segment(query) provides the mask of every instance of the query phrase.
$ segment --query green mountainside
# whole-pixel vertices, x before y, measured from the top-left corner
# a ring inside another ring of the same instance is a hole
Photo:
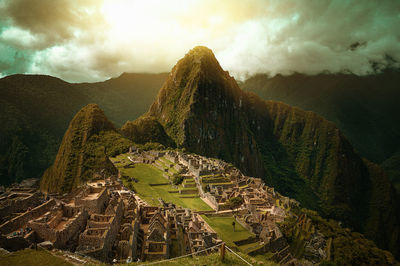
[[[165,129],[166,133],[175,141],[176,145],[192,152],[211,157],[217,157],[233,163],[247,174],[263,178],[267,184],[273,186],[282,193],[299,200],[305,207],[317,210],[325,216],[337,219],[377,241],[379,246],[389,249],[397,255],[399,251],[394,249],[400,244],[399,227],[400,223],[398,199],[393,186],[378,166],[363,161],[346,138],[334,124],[311,112],[306,112],[279,102],[265,101],[252,93],[242,91],[232,77],[221,68],[211,50],[205,47],[195,47],[177,63],[146,115],[155,117]]]
[[[174,142],[166,133],[164,129],[160,123],[153,117],[149,116],[143,116],[134,121],[127,121],[121,129],[122,134],[127,138],[138,144],[145,144],[149,142],[154,142],[162,144],[166,146],[174,146]]]
[[[97,83],[72,84],[53,77],[41,75],[13,75],[0,79],[0,91],[1,95],[0,104],[0,185],[8,185],[26,178],[36,178],[41,177],[43,173],[53,162],[64,134],[70,121],[79,110],[86,105],[95,102],[104,110],[106,115],[118,126],[122,125],[129,119],[134,119],[146,112],[168,74],[128,74],[124,73],[120,77]]]
[[[96,104],[89,104],[79,111],[72,120],[66,132],[53,165],[45,171],[40,184],[41,190],[48,192],[70,192],[86,181],[92,178],[95,173],[117,174],[118,170],[114,166],[108,158],[108,156],[126,152],[131,144],[131,142],[120,135],[116,130],[114,126],[106,117],[101,109]]]
[[[358,151],[365,157],[375,162],[380,163],[400,150],[400,116],[397,115],[400,96],[400,72],[395,70],[388,70],[382,73],[363,76],[359,76],[352,74],[322,74],[310,76],[297,73],[287,76],[277,75],[273,77],[263,74],[259,74],[249,78],[240,85],[244,90],[254,92],[265,100],[280,101],[299,108],[315,112],[335,123]]]

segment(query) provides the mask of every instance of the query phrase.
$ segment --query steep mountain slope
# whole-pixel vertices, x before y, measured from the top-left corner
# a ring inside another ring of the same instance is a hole
[[[395,186],[398,193],[399,195],[400,193],[400,152],[397,152],[391,157],[384,161],[381,165],[381,166],[385,171]]]
[[[116,130],[114,126],[106,117],[101,109],[96,104],[89,104],[79,111],[72,120],[64,136],[54,163],[43,175],[40,186],[42,191],[53,192],[69,192],[78,187],[81,183],[90,179],[95,173],[103,171],[109,174],[117,174],[117,170],[108,158],[108,155],[122,152],[127,150],[132,143],[121,136]]]
[[[254,94],[242,91],[233,78],[221,68],[211,50],[205,47],[195,47],[176,64],[146,116],[152,116],[156,118],[179,147],[183,147],[193,152],[211,157],[218,157],[233,163],[247,174],[264,178],[268,184],[273,186],[279,191],[301,201],[304,206],[318,210],[327,216],[335,218],[376,240],[381,247],[390,248],[394,253],[399,251],[394,249],[399,245],[399,227],[400,221],[397,195],[388,179],[380,172],[379,167],[363,162],[348,141],[334,124],[313,113],[300,110],[282,103],[262,100]],[[380,228],[384,228],[385,241],[381,240],[376,233]],[[386,194],[380,194],[375,187],[378,182]],[[383,209],[375,210],[377,201]]]
[[[255,93],[265,100],[272,100],[281,101],[290,105],[314,112],[335,123],[358,151],[366,158],[379,163],[391,156],[400,149],[400,118],[397,114],[400,96],[400,71],[388,70],[384,73],[365,76],[359,76],[352,74],[322,74],[311,76],[296,73],[288,76],[277,75],[273,77],[261,74],[253,76],[241,84],[241,88]]]
[[[95,102],[99,105],[117,126],[122,125],[126,120],[137,118],[146,111],[154,99],[159,89],[166,78],[168,74],[128,74],[124,73],[120,77],[97,83],[70,84],[54,77],[39,75],[13,75],[0,79],[0,91],[1,95],[0,104],[0,185],[6,185],[27,178],[42,176],[44,170],[49,167],[54,160],[59,146],[70,121],[81,108],[90,103]]]

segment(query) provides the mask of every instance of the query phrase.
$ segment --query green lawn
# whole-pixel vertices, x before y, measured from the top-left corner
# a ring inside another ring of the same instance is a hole
[[[241,240],[255,235],[251,233],[237,222],[235,220],[233,217],[209,217],[202,215],[204,219],[216,232],[221,239],[230,247],[238,247],[240,250],[241,248],[237,246],[232,242],[235,241]],[[232,222],[235,221],[235,232],[233,229]]]
[[[49,252],[42,250],[38,250],[38,251],[30,249],[21,250],[4,255],[0,255],[0,266],[23,265],[32,265],[32,266],[36,265],[40,266],[51,265],[74,265],[67,262],[61,258],[53,255]]]
[[[164,183],[169,181],[163,177],[163,172],[157,168],[151,165],[145,164],[135,164],[134,168],[120,168],[121,174],[136,178],[138,181],[137,183],[133,182],[132,183],[133,186],[138,195],[147,202],[152,205],[158,205],[160,204],[158,200],[160,198],[167,202],[171,202],[179,206],[196,210],[213,210],[204,201],[199,198],[180,198],[180,196],[187,196],[176,193],[171,193],[167,192],[175,190],[171,185],[154,186],[150,186],[149,184]],[[123,180],[125,186],[128,186],[127,181]]]

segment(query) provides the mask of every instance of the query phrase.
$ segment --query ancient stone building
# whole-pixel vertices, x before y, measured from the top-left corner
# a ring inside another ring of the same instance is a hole
[[[108,191],[106,187],[98,187],[88,186],[80,192],[75,198],[75,203],[74,201],[75,206],[81,206],[85,208],[90,213],[88,214],[95,213],[102,213],[105,209],[107,206],[107,201],[109,200],[109,196]]]
[[[120,225],[124,210],[124,204],[122,198],[116,195],[114,193],[108,203],[105,203],[104,210],[105,214],[97,213],[92,213],[88,221],[87,226],[83,233],[79,237],[79,243],[77,250],[83,254],[105,261],[109,261],[110,259],[109,255],[120,228]],[[94,203],[91,207],[100,205]],[[102,189],[99,193],[104,193]],[[96,198],[101,198],[101,194]]]
[[[159,208],[152,216],[149,221],[147,231],[145,237],[145,244],[143,254],[145,259],[148,260],[164,259],[169,258],[170,254],[170,235],[168,219],[165,218],[164,213],[163,214]]]
[[[62,203],[59,203],[43,215],[36,219],[29,222],[28,226],[36,232],[38,238],[44,241],[51,241],[55,247],[62,249],[68,249],[68,241],[78,236],[80,232],[82,232],[86,225],[88,215],[87,211],[82,208],[69,206]]]

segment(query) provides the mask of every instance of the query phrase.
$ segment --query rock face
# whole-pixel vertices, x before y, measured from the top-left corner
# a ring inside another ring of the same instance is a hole
[[[205,47],[195,47],[176,64],[146,116],[151,116],[158,120],[168,134],[175,142],[177,146],[208,157],[217,157],[233,163],[247,174],[263,178],[267,184],[273,186],[280,192],[297,199],[306,207],[316,209],[326,216],[335,218],[376,240],[381,247],[395,249],[399,244],[399,210],[397,196],[391,184],[383,173],[379,174],[370,168],[378,167],[363,161],[340,131],[334,124],[311,112],[306,112],[279,102],[265,101],[252,93],[242,91],[232,77],[222,69],[211,50]],[[378,238],[379,231],[394,232],[384,240]],[[383,208],[377,211],[373,204],[378,203]],[[376,183],[380,183],[379,188],[373,187]],[[380,194],[383,189],[386,194]]]
[[[104,171],[109,174],[116,174],[117,170],[109,160],[106,154],[108,146],[107,141],[111,136],[115,145],[122,142],[129,146],[129,142],[123,139],[116,131],[114,126],[106,117],[101,109],[96,104],[89,104],[78,112],[72,120],[65,134],[54,163],[44,174],[41,180],[41,190],[49,192],[69,192],[76,188],[83,182],[91,178],[96,171]]]

